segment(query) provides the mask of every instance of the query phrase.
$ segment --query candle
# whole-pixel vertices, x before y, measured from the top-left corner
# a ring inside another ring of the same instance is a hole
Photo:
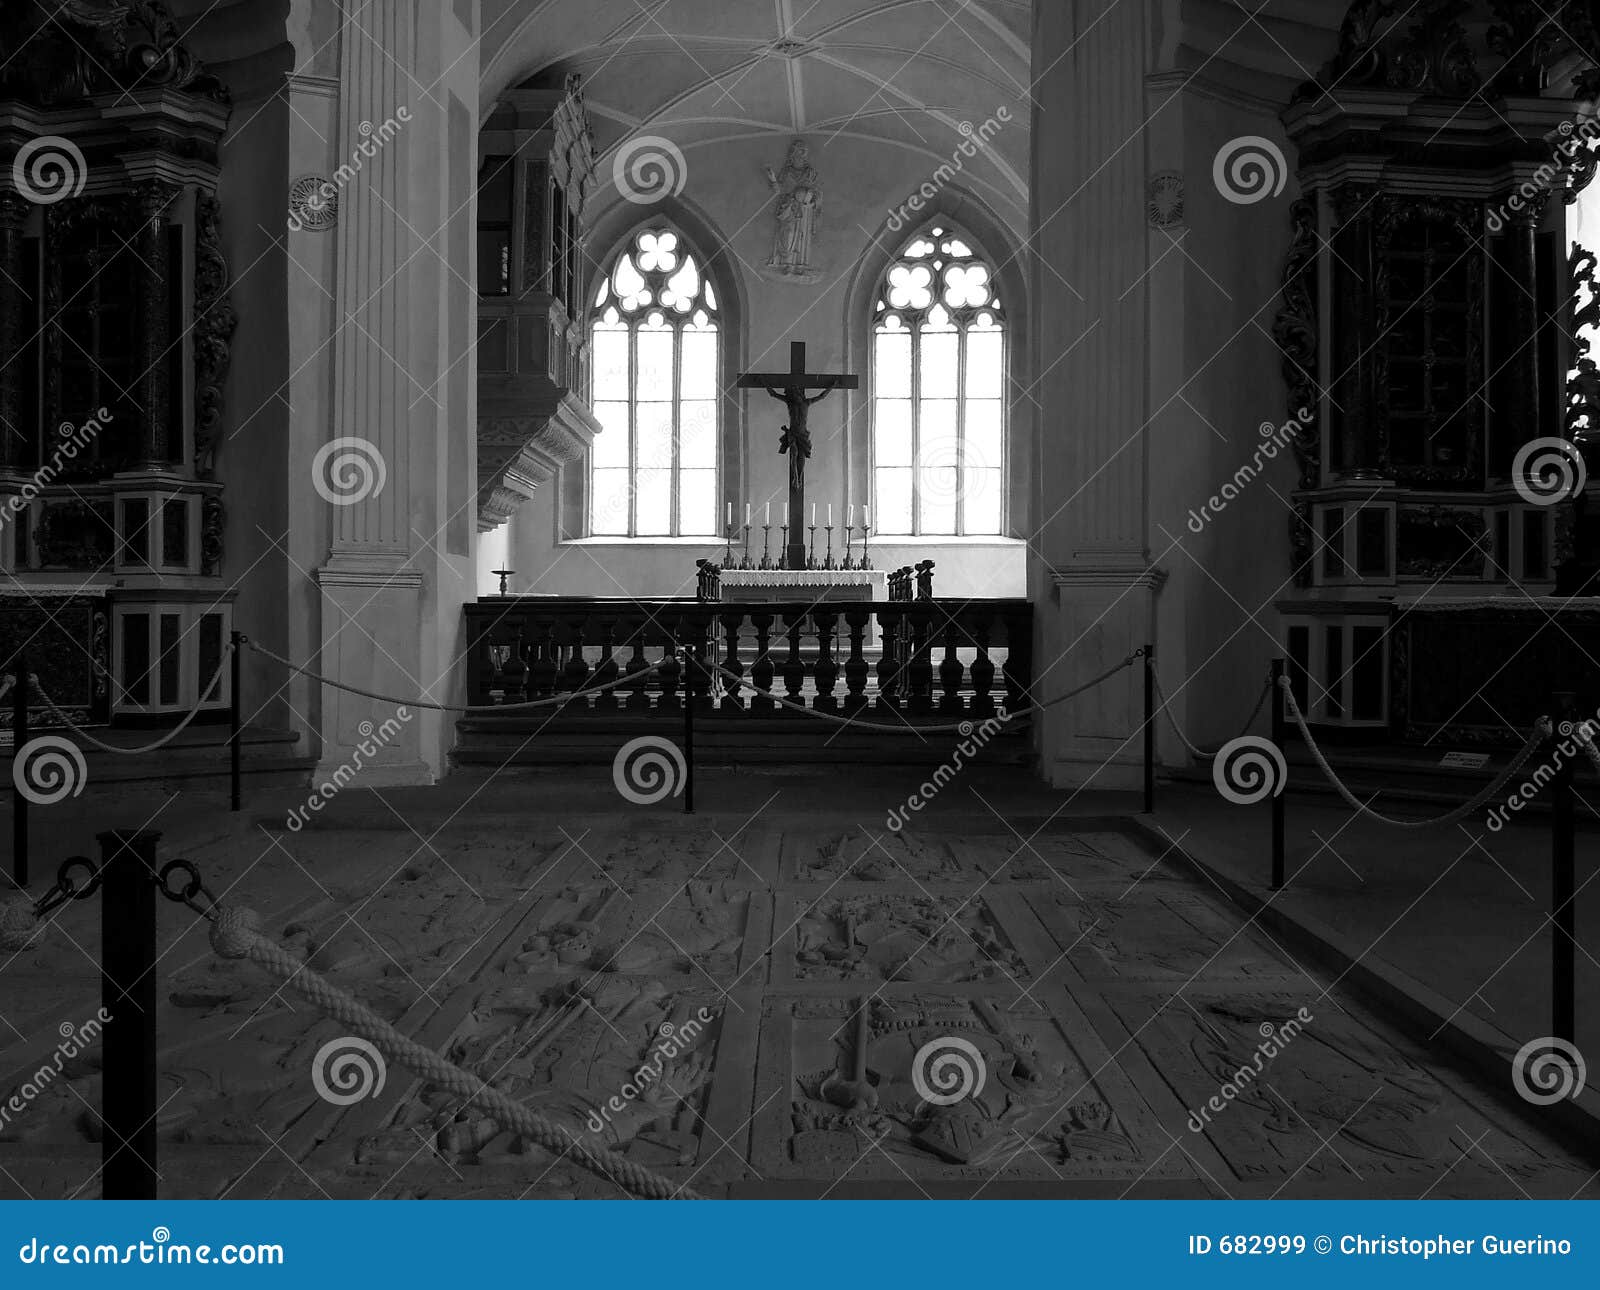
[[[817,504],[813,501],[811,516],[811,527],[816,527],[817,517]]]
[[[751,520],[751,506],[747,501],[745,508],[745,527],[749,528]]]
[[[727,515],[726,524],[731,529],[733,522],[733,504],[730,500],[727,504]]]
[[[848,513],[847,526],[854,527],[855,504],[850,504],[848,508]]]
[[[765,513],[764,524],[770,528],[771,507],[770,500],[765,503]]]
[[[863,504],[863,527],[870,527],[870,504]]]
[[[830,502],[827,506],[827,527],[832,527],[832,505]]]

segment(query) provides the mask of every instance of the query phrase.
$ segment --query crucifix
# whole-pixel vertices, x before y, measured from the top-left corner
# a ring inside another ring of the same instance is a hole
[[[788,542],[783,565],[790,569],[803,569],[806,564],[805,542],[801,535],[804,519],[805,461],[811,456],[811,439],[807,423],[809,408],[834,389],[859,389],[859,378],[853,375],[813,374],[806,372],[806,343],[791,342],[791,364],[788,373],[745,373],[737,379],[737,388],[760,388],[786,405],[790,421],[783,428],[779,451],[789,456]]]

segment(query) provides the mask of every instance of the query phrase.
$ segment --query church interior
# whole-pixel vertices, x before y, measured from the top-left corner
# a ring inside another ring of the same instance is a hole
[[[1600,1025],[1582,1002],[1600,992],[1600,510],[1600,187],[1600,3],[1557,0],[9,0],[0,11],[0,748],[0,834],[0,1199],[1600,1198]]]

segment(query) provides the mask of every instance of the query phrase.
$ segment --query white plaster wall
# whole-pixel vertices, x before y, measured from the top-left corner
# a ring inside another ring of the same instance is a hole
[[[836,524],[842,525],[847,505],[869,500],[865,490],[869,416],[864,344],[858,358],[846,354],[847,308],[856,267],[879,243],[887,255],[918,225],[884,236],[885,222],[930,176],[927,158],[861,139],[813,137],[813,162],[821,173],[825,207],[813,257],[825,278],[813,286],[770,282],[759,271],[771,252],[771,201],[762,168],[781,168],[788,140],[771,135],[687,151],[686,200],[721,234],[737,267],[745,324],[742,350],[747,370],[786,370],[790,340],[808,342],[808,366],[817,371],[855,370],[864,376],[862,391],[832,396],[812,409],[813,454],[807,470],[807,500],[834,505]],[[718,555],[721,542],[562,543],[557,540],[557,487],[543,488],[509,526],[516,589],[546,593],[656,596],[693,593],[694,559]],[[873,547],[873,562],[881,569],[934,558],[936,592],[952,596],[1024,596],[1026,551],[1019,542],[900,541]],[[724,407],[724,432],[745,435],[745,477],[729,488],[742,521],[742,501],[750,501],[758,525],[766,502],[772,501],[775,527],[787,501],[787,460],[777,450],[784,408],[763,393],[732,391]],[[1011,245],[983,247],[995,260],[1015,255],[1026,213],[1020,194],[982,185],[972,193],[1011,234]],[[607,220],[619,201],[614,190],[601,190],[596,224]],[[1007,302],[1013,317],[1023,314],[1023,301]],[[595,258],[608,257],[611,247],[593,246]],[[854,323],[859,341],[867,319]],[[835,531],[836,550],[842,547],[843,531]],[[752,535],[758,555],[761,532]],[[952,134],[950,152],[961,141]]]

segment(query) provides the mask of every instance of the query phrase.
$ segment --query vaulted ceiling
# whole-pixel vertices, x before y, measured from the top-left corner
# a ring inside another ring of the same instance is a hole
[[[1005,108],[1013,121],[971,169],[1015,203],[1026,196],[1031,0],[483,0],[484,105],[513,84],[573,72],[583,74],[589,111],[602,153],[637,133],[662,134],[686,151],[751,137],[808,135],[815,143],[848,137],[924,155],[937,167],[970,132]]]

